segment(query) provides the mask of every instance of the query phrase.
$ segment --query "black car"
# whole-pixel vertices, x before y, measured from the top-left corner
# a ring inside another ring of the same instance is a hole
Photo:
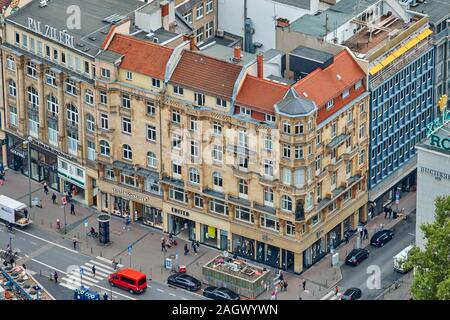
[[[177,274],[170,275],[167,280],[167,284],[183,288],[190,291],[195,291],[199,290],[201,286],[201,282],[195,278],[184,273],[175,273]]]
[[[240,296],[236,293],[229,289],[223,287],[219,287],[211,286],[204,289],[203,294],[206,297],[215,300],[240,300]]]
[[[359,248],[360,249],[355,249],[350,252],[346,258],[346,260],[345,262],[347,265],[356,266],[364,260],[368,258],[369,254],[369,251],[365,249]]]
[[[385,230],[387,229],[376,232],[372,237],[370,242],[372,246],[381,247],[393,238],[394,234],[391,230]]]
[[[348,288],[341,297],[341,300],[357,300],[361,297],[362,293],[362,291],[358,288]]]

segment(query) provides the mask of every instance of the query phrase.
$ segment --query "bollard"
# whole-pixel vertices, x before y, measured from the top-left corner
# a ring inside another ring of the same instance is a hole
[[[93,249],[92,246],[90,252],[91,250],[91,255],[93,253]]]
[[[122,264],[122,257],[120,257],[119,260],[120,264]]]
[[[40,268],[39,273],[39,275],[42,276],[42,270]]]
[[[142,272],[142,268],[143,267],[139,266],[139,271]]]
[[[102,253],[102,249],[100,252],[100,257],[103,257]]]

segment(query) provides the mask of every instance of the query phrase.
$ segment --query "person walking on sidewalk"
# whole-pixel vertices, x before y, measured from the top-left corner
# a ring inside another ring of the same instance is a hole
[[[47,183],[44,181],[43,185],[44,191],[44,192],[47,196],[49,191]]]
[[[364,235],[364,239],[368,239],[368,232],[367,228],[364,228],[363,231]]]
[[[75,208],[74,203],[71,203],[70,212],[72,215],[75,215]]]
[[[283,281],[283,286],[285,293],[287,291],[288,283],[287,281]]]
[[[56,283],[58,283],[58,274],[55,270],[54,275],[55,284]]]
[[[335,295],[337,296],[339,292],[339,290],[338,286],[336,286],[335,291]]]
[[[53,193],[51,198],[54,205],[55,203],[56,205],[56,199],[57,197],[55,193]]]
[[[94,279],[95,277],[96,269],[94,264],[92,267],[92,272]]]
[[[164,237],[161,239],[161,251],[163,251],[167,252],[166,243],[166,241]]]
[[[303,289],[305,292],[306,288],[306,279],[303,279],[302,284]]]
[[[189,251],[187,243],[184,245],[184,255],[188,255]]]
[[[77,248],[77,240],[75,236],[73,239],[73,247],[75,251]]]
[[[349,242],[349,237],[348,233],[345,233],[345,243],[348,244]]]

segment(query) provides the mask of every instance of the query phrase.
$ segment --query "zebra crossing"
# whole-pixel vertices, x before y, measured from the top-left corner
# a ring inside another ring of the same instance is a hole
[[[96,258],[84,263],[83,266],[69,266],[66,275],[60,280],[59,284],[67,289],[74,290],[82,286],[89,289],[90,287],[94,286],[106,278],[112,273],[115,272],[114,268],[112,266],[112,261],[102,257],[98,256]],[[95,276],[92,272],[92,267],[95,266]],[[118,268],[122,268],[124,266],[118,263]],[[83,268],[82,272],[80,272],[80,268]]]

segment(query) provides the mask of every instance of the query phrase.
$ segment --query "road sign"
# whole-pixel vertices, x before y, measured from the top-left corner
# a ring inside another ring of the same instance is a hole
[[[64,195],[61,199],[61,203],[64,205],[68,204],[67,203],[66,197]]]
[[[84,220],[84,226],[87,227],[88,227],[88,220],[86,217]]]
[[[131,254],[132,252],[132,247],[131,243],[128,247],[128,253]]]

